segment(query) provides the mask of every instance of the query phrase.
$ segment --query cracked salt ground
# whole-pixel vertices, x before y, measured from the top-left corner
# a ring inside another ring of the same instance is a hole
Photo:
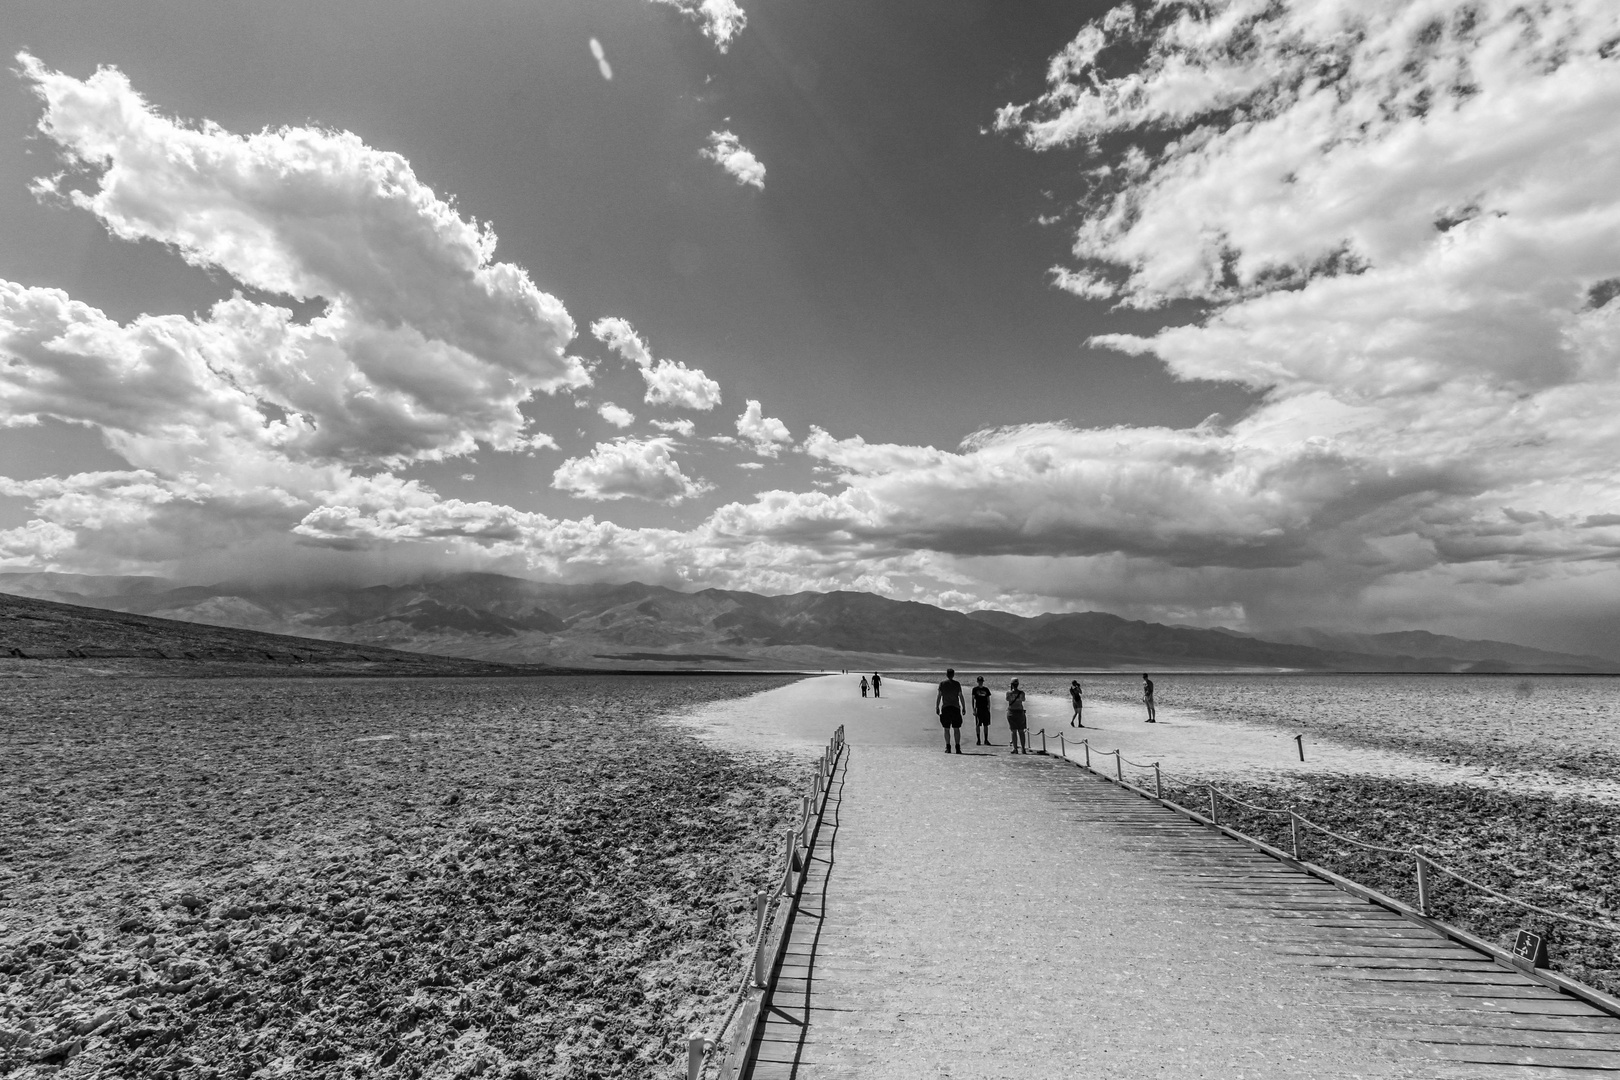
[[[1461,1047],[1468,1039],[1419,1039],[1415,1024],[1489,1024],[1491,1009],[1561,1012],[1568,1000],[1437,939],[1400,919],[1171,816],[1150,803],[1037,757],[1012,757],[1002,745],[942,757],[930,686],[888,680],[880,703],[851,694],[847,676],[802,682],[755,698],[750,711],[719,707],[689,717],[716,738],[777,747],[826,736],[825,728],[844,722],[851,748],[839,798],[825,893],[809,897],[790,950],[794,969],[778,992],[758,1078],[1163,1076],[1278,1077],[1518,1076],[1495,1047]],[[1409,971],[1389,971],[1404,962],[1354,957],[1420,956]],[[1087,799],[1077,780],[1103,795]]]

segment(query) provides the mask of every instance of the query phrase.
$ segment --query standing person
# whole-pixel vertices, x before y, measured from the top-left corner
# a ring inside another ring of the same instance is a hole
[[[868,695],[869,684],[867,678],[863,675],[860,681],[860,689],[862,698],[866,698]]]
[[[1156,711],[1154,695],[1154,683],[1145,672],[1142,677],[1144,683],[1143,690],[1143,697],[1147,712],[1147,723],[1156,723]]]
[[[1015,678],[1011,682],[1010,687],[1006,694],[1008,723],[1011,734],[1012,753],[1028,753],[1028,743],[1026,709],[1026,694],[1019,686],[1019,680]]]
[[[1071,719],[1071,726],[1083,728],[1083,690],[1078,680],[1071,680],[1071,685],[1069,689],[1073,710],[1073,715]]]
[[[954,669],[947,669],[945,679],[939,685],[936,700],[936,711],[945,734],[945,753],[952,753],[953,734],[955,742],[955,753],[961,755],[961,731],[965,703],[961,685],[955,678]]]
[[[872,677],[872,684],[873,698],[881,697],[881,676],[875,672]]]
[[[980,745],[982,735],[982,745],[994,745],[989,738],[989,728],[991,721],[991,691],[984,683],[984,676],[979,676],[971,692],[972,704],[975,722],[976,745]]]

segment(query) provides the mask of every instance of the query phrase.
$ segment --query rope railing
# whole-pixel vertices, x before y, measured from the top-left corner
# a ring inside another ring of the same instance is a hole
[[[687,1080],[701,1080],[705,1075],[717,1048],[721,1047],[750,990],[763,991],[769,984],[777,957],[771,955],[770,944],[779,913],[791,916],[791,908],[785,909],[777,902],[785,897],[795,901],[809,868],[809,852],[825,808],[831,782],[845,745],[844,726],[839,726],[825,747],[800,800],[797,824],[785,831],[779,872],[772,887],[754,894],[755,922],[752,952],[726,1014],[711,1036],[698,1031],[687,1036]]]
[[[1417,910],[1426,917],[1432,913],[1430,875],[1437,872],[1500,901],[1551,919],[1620,936],[1620,925],[1592,920],[1546,908],[1510,895],[1467,876],[1417,849],[1376,844],[1335,831],[1290,809],[1267,807],[1248,802],[1211,784],[1200,784],[1208,792],[1209,806],[1208,820],[1218,827],[1237,833],[1222,823],[1220,811],[1223,801],[1260,814],[1287,818],[1290,824],[1292,856],[1304,862],[1304,832],[1312,832],[1361,849],[1413,860],[1418,901]],[[1145,795],[1150,794],[1123,779],[1123,766],[1153,771],[1155,783],[1152,797],[1164,802],[1161,763],[1137,763],[1124,758],[1120,750],[1105,751],[1091,747],[1089,738],[1080,741],[1084,760],[1076,763],[1094,774],[1131,788]],[[1115,758],[1114,778],[1091,767],[1091,754]],[[1059,734],[1061,755],[1069,761],[1067,739]]]

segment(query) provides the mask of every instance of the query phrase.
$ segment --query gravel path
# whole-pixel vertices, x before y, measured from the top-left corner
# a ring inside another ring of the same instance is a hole
[[[1382,1040],[1350,1016],[1371,997],[1278,947],[1278,919],[1257,907],[1234,906],[1230,893],[1201,885],[1175,857],[1144,860],[1095,816],[1065,816],[1053,799],[1056,766],[1044,758],[1009,756],[1004,726],[993,729],[1000,746],[964,748],[963,756],[946,756],[932,710],[933,687],[888,679],[877,702],[851,693],[849,676],[807,681],[751,699],[749,711],[722,705],[692,717],[713,736],[738,743],[798,744],[845,722],[851,748],[816,967],[817,991],[797,1077],[1300,1077],[1384,1077],[1423,1074],[1409,1043]]]

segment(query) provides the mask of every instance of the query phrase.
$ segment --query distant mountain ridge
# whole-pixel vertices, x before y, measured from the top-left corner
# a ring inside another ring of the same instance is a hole
[[[0,591],[186,621],[504,663],[537,663],[576,667],[917,667],[946,663],[1066,669],[1199,668],[1243,670],[1620,672],[1620,664],[1504,643],[1450,638],[1419,631],[1364,636],[1312,630],[1265,636],[1129,620],[1096,611],[1025,617],[995,610],[965,613],[858,592],[808,593],[775,596],[716,589],[687,593],[635,582],[615,585],[560,585],[474,572],[410,584],[270,590],[246,585],[176,586],[159,578],[114,578],[44,573],[0,573]]]

